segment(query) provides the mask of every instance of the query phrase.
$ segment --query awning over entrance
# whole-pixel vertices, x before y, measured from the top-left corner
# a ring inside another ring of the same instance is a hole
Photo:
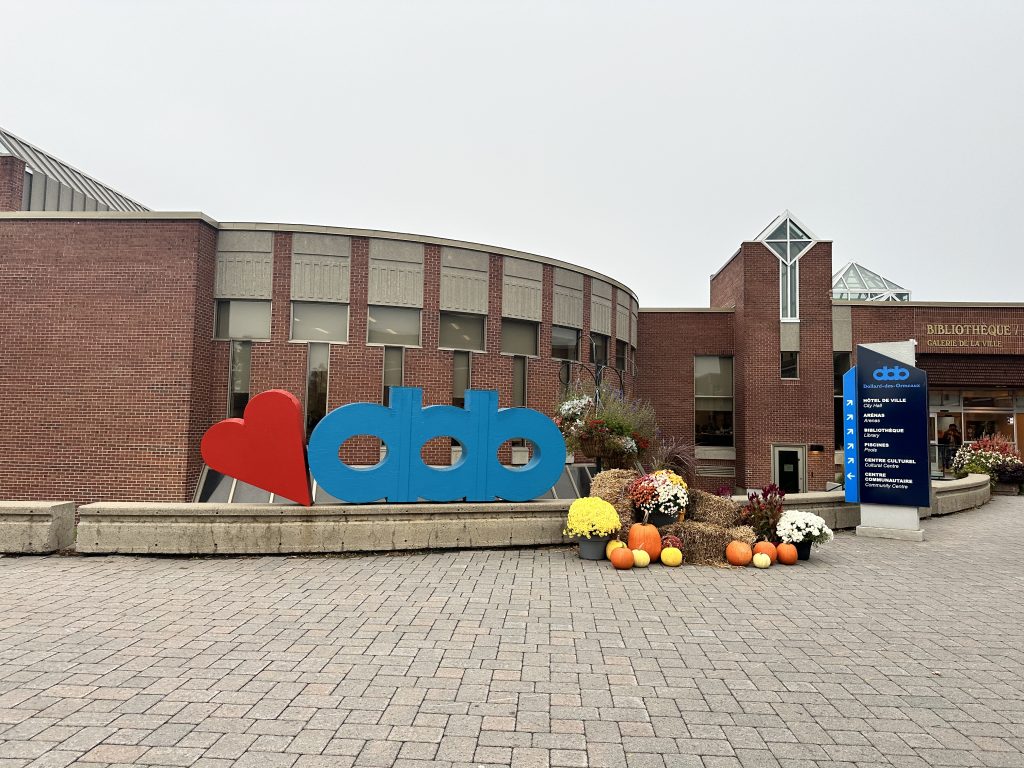
[[[929,388],[948,387],[956,388],[965,387],[991,387],[1024,388],[1024,357],[1008,355],[960,354],[923,354],[917,356],[917,365],[929,374]]]

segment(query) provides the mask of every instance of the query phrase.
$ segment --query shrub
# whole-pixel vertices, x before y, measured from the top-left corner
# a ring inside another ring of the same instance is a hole
[[[779,544],[777,527],[783,513],[783,503],[785,494],[775,483],[763,487],[760,493],[752,490],[748,495],[748,503],[741,513],[737,525],[748,525],[752,527],[758,540],[764,540]]]

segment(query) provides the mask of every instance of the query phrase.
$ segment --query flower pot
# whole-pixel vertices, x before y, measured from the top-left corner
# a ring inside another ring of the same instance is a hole
[[[578,539],[580,558],[586,560],[604,560],[606,544],[613,538],[609,535],[602,537],[593,536],[589,539],[583,538]]]
[[[811,552],[812,543],[809,539],[795,544],[798,555],[798,560],[809,560]]]
[[[647,522],[659,528],[676,523],[678,520],[678,515],[660,512],[652,512],[648,517]]]
[[[1015,496],[1019,494],[1020,486],[1013,483],[1006,483],[997,481],[992,488],[992,494],[997,495],[1004,495]]]

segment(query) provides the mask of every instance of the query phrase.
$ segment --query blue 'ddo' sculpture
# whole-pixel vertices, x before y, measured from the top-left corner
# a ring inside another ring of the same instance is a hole
[[[367,403],[346,404],[328,413],[313,430],[308,447],[309,466],[320,487],[337,499],[359,504],[387,498],[387,502],[442,501],[491,501],[498,498],[510,501],[532,500],[550,490],[563,470],[566,454],[563,436],[552,420],[540,412],[525,408],[498,408],[498,395],[496,391],[466,390],[464,408],[439,405],[422,407],[422,389],[398,387],[390,389],[391,407]],[[387,455],[381,463],[370,467],[352,467],[339,460],[339,449],[346,440],[357,435],[377,436],[387,447]],[[421,459],[421,449],[429,440],[439,437],[452,437],[462,445],[461,458],[450,467],[430,467]],[[521,437],[534,445],[531,461],[519,469],[502,466],[496,454],[502,443]]]

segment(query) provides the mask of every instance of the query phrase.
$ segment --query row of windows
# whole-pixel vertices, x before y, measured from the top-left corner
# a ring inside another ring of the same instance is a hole
[[[348,304],[293,301],[290,338],[294,341],[335,343],[347,343],[349,334]],[[267,301],[241,300],[218,300],[216,309],[215,338],[226,340],[270,340],[271,303]],[[370,304],[367,311],[367,344],[391,347],[417,347],[421,345],[421,309]],[[439,348],[485,352],[485,315],[441,311],[440,317]],[[501,321],[502,353],[536,357],[539,353],[539,323],[505,318]],[[575,361],[580,359],[581,330],[552,325],[551,358]],[[609,366],[610,337],[593,332],[590,336],[593,362]],[[616,340],[614,364],[621,370],[626,370],[629,347],[626,341]]]

